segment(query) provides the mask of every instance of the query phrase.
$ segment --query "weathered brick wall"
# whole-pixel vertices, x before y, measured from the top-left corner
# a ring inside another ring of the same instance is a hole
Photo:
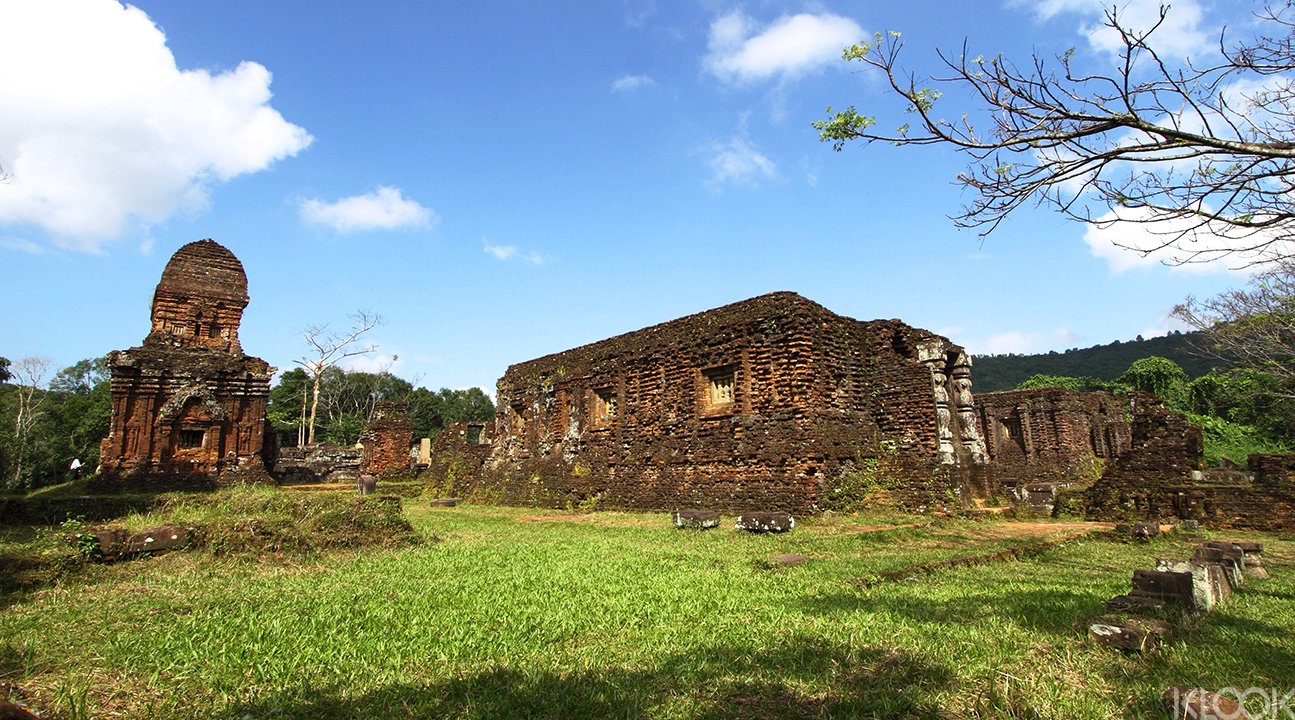
[[[976,396],[980,423],[998,481],[1011,485],[1045,482],[1077,482],[1095,479],[1091,475],[1105,461],[1109,461],[1129,447],[1131,440],[1131,426],[1126,416],[1123,401],[1106,392],[1080,392],[1059,388],[1040,388],[980,394]]]
[[[863,323],[834,314],[792,293],[775,293],[513,366],[500,381],[492,453],[475,487],[478,494],[495,501],[540,505],[593,504],[603,507],[648,508],[776,509],[802,513],[816,510],[824,480],[862,458],[893,457],[905,475],[906,499],[917,505],[956,497],[949,470],[940,464],[940,439],[931,366],[919,358],[919,346],[939,349],[933,363],[944,369],[946,353],[965,358],[960,349],[941,337],[891,321]],[[973,423],[966,441],[983,455]]]
[[[318,443],[313,445],[280,448],[271,473],[279,485],[328,483],[356,483],[363,460],[363,450],[352,447],[344,447],[334,443]]]
[[[476,484],[491,450],[488,433],[483,431],[478,434],[473,429],[482,430],[480,424],[460,421],[443,428],[436,436],[430,450],[431,462],[418,476],[427,482],[429,491],[442,497],[458,497],[476,494]]]
[[[1158,399],[1146,393],[1133,393],[1129,396],[1132,419],[1131,447],[1106,467],[1101,479],[1090,488],[1087,514],[1096,519],[1136,518],[1169,518],[1175,516],[1173,488],[1192,485],[1193,472],[1202,470],[1203,440],[1201,430],[1192,424],[1181,414],[1166,409]]]
[[[411,466],[410,450],[414,430],[404,403],[385,401],[378,404],[374,411],[373,417],[361,433],[360,441],[364,449],[363,472],[377,476],[408,472]]]
[[[110,354],[112,409],[109,434],[100,445],[104,485],[118,484],[128,478],[154,484],[188,478],[198,487],[223,482],[270,481],[264,470],[267,439],[265,413],[273,369],[263,360],[242,354],[238,339],[238,324],[248,300],[246,278],[240,262],[228,250],[209,239],[182,246],[168,262],[154,296],[152,329],[142,346]]]
[[[1133,397],[1133,441],[1129,451],[1120,456],[1088,492],[1088,515],[1095,519],[1149,519],[1153,520],[1194,519],[1212,527],[1295,531],[1295,455],[1259,454],[1249,456],[1247,471],[1203,471],[1201,431],[1180,414],[1164,409],[1156,398],[1137,392]]]

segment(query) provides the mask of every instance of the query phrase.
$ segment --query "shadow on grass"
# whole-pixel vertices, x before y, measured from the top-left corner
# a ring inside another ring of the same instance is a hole
[[[967,625],[989,618],[1009,618],[1014,622],[1033,631],[1062,635],[1073,635],[1086,627],[1087,622],[1105,612],[1105,598],[1097,594],[1057,588],[1019,589],[999,591],[971,590],[959,596],[949,597],[942,591],[936,598],[928,594],[930,586],[918,583],[906,584],[888,584],[867,596],[847,593],[805,598],[801,605],[807,613],[826,615],[864,610],[899,615],[916,622]]]
[[[493,666],[426,684],[392,684],[356,696],[342,688],[311,688],[262,697],[226,710],[225,718],[411,718],[434,717],[483,718],[641,718],[665,714],[706,720],[737,717],[801,718],[838,717],[939,718],[939,707],[930,699],[950,686],[953,676],[950,670],[900,651],[835,644],[818,639],[798,638],[768,649],[726,644],[663,657],[651,667],[561,671]]]

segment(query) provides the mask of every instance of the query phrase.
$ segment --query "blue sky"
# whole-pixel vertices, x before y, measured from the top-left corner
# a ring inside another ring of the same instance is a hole
[[[1165,332],[1167,310],[1190,294],[1208,296],[1245,281],[1225,266],[1173,268],[1114,249],[1105,235],[1042,210],[1026,209],[983,240],[948,220],[966,197],[953,181],[964,160],[942,148],[851,147],[837,154],[810,128],[827,107],[854,104],[892,126],[904,122],[903,107],[881,92],[878,78],[839,61],[840,46],[881,30],[903,31],[906,69],[931,72],[937,46],[1018,57],[1075,48],[1082,61],[1100,69],[1115,62],[1098,31],[1102,2],[656,2],[463,3],[224,0],[144,0],[128,7],[112,0],[12,0],[0,4],[0,64],[13,69],[0,78],[0,162],[14,177],[0,186],[1,356],[50,356],[57,366],[139,344],[147,332],[151,292],[170,254],[184,243],[211,236],[245,263],[252,297],[240,332],[245,350],[285,370],[305,353],[299,330],[367,308],[387,318],[374,337],[381,350],[358,367],[385,367],[430,387],[493,386],[506,365],[770,291],[793,290],[853,318],[897,318],[947,335],[978,353],[1058,350]],[[1248,3],[1177,0],[1162,36],[1179,56],[1209,54],[1223,23],[1245,30]],[[1136,0],[1127,8],[1132,18],[1155,5]]]

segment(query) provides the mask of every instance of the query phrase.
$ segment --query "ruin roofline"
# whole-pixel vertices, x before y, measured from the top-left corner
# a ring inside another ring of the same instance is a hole
[[[830,322],[848,322],[866,325],[893,325],[905,332],[913,344],[938,340],[948,349],[965,353],[964,347],[941,335],[909,325],[898,319],[877,319],[865,321],[839,314],[793,291],[776,291],[702,311],[511,365],[505,371],[504,378],[546,370],[556,363],[566,362],[575,363],[592,361],[596,357],[630,351],[640,353],[655,346],[668,347],[672,338],[684,334],[695,337],[703,337],[712,332],[722,332],[733,325],[792,317],[801,317]]]
[[[247,277],[244,266],[231,251],[208,237],[181,246],[171,257],[164,269],[154,295],[154,304],[158,294],[167,293],[208,298],[238,303],[240,308],[245,308],[250,300]]]

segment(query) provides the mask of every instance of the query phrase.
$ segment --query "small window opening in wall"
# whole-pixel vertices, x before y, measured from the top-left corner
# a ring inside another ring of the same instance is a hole
[[[203,430],[195,430],[187,429],[185,430],[180,430],[177,442],[178,447],[182,449],[202,448],[205,434]]]
[[[603,388],[594,390],[593,399],[593,419],[599,423],[607,423],[612,421],[616,417],[617,411],[617,398],[613,389],[609,388]]]
[[[520,404],[511,405],[512,414],[511,421],[511,427],[514,434],[520,434],[525,430],[524,405]]]
[[[706,379],[706,398],[708,407],[714,408],[732,404],[735,400],[735,367],[731,365],[704,371],[704,375]]]
[[[213,323],[208,327],[208,334],[209,338],[219,338],[221,333],[219,324]]]
[[[484,430],[484,425],[474,423],[468,425],[465,438],[467,443],[472,444],[479,444],[481,436]]]

